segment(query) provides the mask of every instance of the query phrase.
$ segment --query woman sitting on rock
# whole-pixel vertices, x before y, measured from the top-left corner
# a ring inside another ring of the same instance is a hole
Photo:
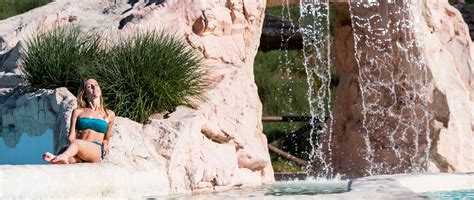
[[[109,154],[109,141],[115,116],[114,112],[105,108],[103,101],[101,90],[96,80],[92,79],[86,79],[80,88],[77,98],[78,108],[74,109],[71,119],[69,137],[70,144],[65,151],[57,156],[54,155],[49,152],[43,153],[43,159],[54,164],[68,164],[82,162],[93,162],[91,163],[101,162],[104,156]]]

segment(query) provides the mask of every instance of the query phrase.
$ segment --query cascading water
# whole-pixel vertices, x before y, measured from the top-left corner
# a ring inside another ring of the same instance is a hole
[[[431,141],[429,137],[429,114],[427,110],[427,88],[428,76],[422,53],[417,26],[420,21],[420,2],[414,0],[405,2],[400,0],[367,0],[365,1],[349,1],[349,6],[353,31],[355,50],[355,56],[359,69],[358,82],[362,100],[363,130],[359,130],[363,137],[365,145],[365,175],[414,172],[426,169]],[[303,38],[303,48],[304,64],[307,75],[308,90],[307,95],[311,117],[310,144],[312,148],[309,157],[308,173],[312,176],[330,178],[336,176],[333,166],[333,143],[330,84],[331,80],[331,69],[330,48],[331,44],[329,10],[329,0],[300,0],[300,11],[299,30]],[[291,21],[288,0],[284,0],[282,12],[284,19]],[[280,64],[288,66],[290,62],[288,58],[288,50],[284,48],[285,53],[280,58]],[[282,38],[282,48],[288,41]],[[289,67],[286,74],[291,74]]]
[[[289,96],[293,95],[292,87],[290,87],[294,84],[293,81],[293,76],[290,65],[292,64],[292,63],[288,55],[289,51],[287,47],[289,42],[290,38],[286,37],[283,37],[285,31],[282,27],[281,31],[281,35],[282,35],[280,43],[281,48],[281,50],[285,52],[283,54],[279,56],[279,61],[280,65],[285,66],[284,70],[285,70],[282,74],[287,80],[288,81],[282,84],[287,84],[282,87],[277,89],[287,88],[288,90],[287,92]],[[296,32],[296,27],[293,22],[292,20],[292,16],[290,10],[291,9],[288,0],[283,0],[282,3],[282,8],[281,12],[282,20],[290,22],[289,32]],[[292,98],[288,98],[288,104],[291,105],[292,103]],[[287,110],[288,114],[292,115],[296,114],[291,112],[291,110]]]
[[[355,55],[359,70],[359,85],[362,98],[363,128],[365,144],[366,175],[372,175],[389,173],[422,171],[426,166],[429,155],[430,143],[428,121],[426,86],[428,81],[426,68],[417,36],[416,23],[420,15],[418,1],[378,0],[380,1],[350,1],[350,9],[355,47]]]
[[[308,172],[311,176],[329,178],[334,176],[332,164],[332,151],[331,147],[332,133],[331,126],[332,116],[330,110],[331,97],[330,86],[331,81],[330,60],[330,49],[329,20],[329,0],[300,0],[300,19],[299,21],[300,29],[303,39],[303,48],[304,64],[307,75],[308,89],[307,95],[311,117],[310,123],[311,127],[310,134],[310,144],[312,148],[309,156],[310,160],[308,168]]]

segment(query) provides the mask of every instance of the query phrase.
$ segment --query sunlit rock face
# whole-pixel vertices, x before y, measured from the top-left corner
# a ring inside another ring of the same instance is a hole
[[[464,22],[459,12],[445,0],[425,1],[421,2],[419,19],[421,23],[416,25],[418,33],[408,31],[406,35],[400,34],[391,39],[404,45],[403,41],[410,35],[416,35],[418,47],[413,50],[413,57],[422,58],[427,70],[427,75],[420,74],[417,70],[408,71],[413,75],[405,80],[426,78],[426,85],[420,89],[424,88],[427,100],[423,108],[429,112],[429,119],[425,127],[418,130],[420,134],[405,138],[398,136],[405,130],[393,128],[410,122],[423,120],[423,110],[415,110],[415,116],[403,116],[398,120],[390,120],[390,116],[381,109],[379,118],[366,114],[366,126],[372,120],[379,123],[371,123],[379,129],[373,129],[368,137],[370,149],[374,152],[372,158],[367,158],[367,143],[365,139],[366,128],[363,124],[364,119],[362,99],[360,85],[359,66],[355,57],[356,52],[351,17],[348,4],[336,4],[337,14],[335,23],[334,64],[338,71],[340,77],[335,106],[333,110],[334,117],[333,128],[334,133],[333,150],[335,171],[350,177],[364,176],[368,175],[368,160],[372,159],[373,163],[384,163],[378,173],[394,173],[423,170],[449,172],[467,172],[474,171],[473,132],[474,113],[473,54],[473,47],[467,26]],[[386,110],[402,102],[394,102],[391,95],[400,96],[406,95],[406,88],[415,85],[408,82],[403,87],[399,87],[392,93],[382,90],[374,90],[379,102],[378,106]],[[409,70],[401,57],[401,48],[395,44],[390,54],[392,60],[385,60],[380,69]],[[355,11],[367,16],[371,16],[380,11],[367,9]],[[368,56],[360,58],[359,63],[366,67],[374,63],[368,63]],[[418,166],[412,165],[419,160],[425,160],[424,156],[428,156],[428,162],[423,162]],[[358,51],[371,53],[369,49],[359,48],[364,45],[358,45]],[[393,142],[388,136],[387,130],[393,130]],[[407,157],[397,156],[394,149],[404,153]],[[414,97],[419,103],[423,104],[419,95]],[[429,129],[429,140],[426,136],[426,129]],[[384,71],[380,71],[378,75],[383,75]]]
[[[18,78],[21,74],[21,67],[18,54],[23,50],[25,40],[39,31],[47,31],[55,26],[78,25],[84,29],[99,33],[106,40],[113,41],[119,37],[134,33],[138,30],[166,30],[182,38],[204,58],[202,67],[209,85],[203,101],[196,100],[197,109],[179,108],[166,119],[151,119],[150,124],[143,125],[124,118],[118,117],[114,126],[111,141],[111,154],[105,161],[137,172],[161,168],[166,170],[170,193],[180,192],[217,190],[240,186],[260,185],[274,180],[265,136],[262,132],[261,115],[262,110],[253,76],[253,62],[258,46],[263,21],[265,4],[265,0],[234,0],[220,1],[216,0],[184,1],[175,0],[159,1],[115,1],[89,0],[79,3],[69,0],[60,0],[17,16],[0,21],[0,44],[1,76],[0,81],[9,78],[17,80],[14,84],[8,85],[9,81],[0,82],[0,99],[5,107],[6,99],[13,98],[14,90],[24,83]],[[31,102],[21,106],[8,107],[8,112],[13,113],[11,119],[16,119],[16,112],[26,106],[31,106],[31,112],[44,111],[44,116],[30,119],[25,128],[39,124],[54,130],[57,137],[57,148],[65,145],[70,113],[75,104],[73,95],[69,94],[64,97],[48,102],[52,105],[33,106]],[[44,91],[40,97],[48,99],[54,98],[54,91]],[[52,106],[63,105],[65,101],[70,102],[61,109],[47,109]],[[50,119],[55,119],[57,123],[52,123]]]

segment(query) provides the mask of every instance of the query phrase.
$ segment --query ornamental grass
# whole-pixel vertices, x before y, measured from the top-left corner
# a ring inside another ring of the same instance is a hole
[[[24,74],[28,86],[33,89],[52,89],[60,87],[67,87],[71,92],[75,93],[85,77],[95,78],[101,86],[107,107],[113,110],[117,115],[129,118],[140,123],[146,123],[152,114],[164,112],[172,112],[178,105],[188,105],[192,107],[190,99],[199,99],[205,87],[203,80],[203,74],[199,67],[201,59],[194,50],[188,47],[186,43],[170,34],[162,32],[141,32],[127,38],[123,38],[106,48],[100,45],[100,38],[91,34],[86,34],[75,28],[67,27],[40,34],[28,40],[26,49],[21,56]]]

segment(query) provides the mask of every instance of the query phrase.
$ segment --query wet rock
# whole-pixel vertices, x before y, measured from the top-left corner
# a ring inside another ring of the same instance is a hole
[[[379,163],[378,168],[386,171],[380,173],[391,173],[421,170],[455,172],[468,172],[474,170],[474,154],[472,150],[474,141],[472,125],[474,113],[473,58],[473,47],[468,29],[459,12],[446,1],[442,0],[430,1],[426,0],[420,3],[422,12],[421,24],[417,25],[421,52],[420,57],[424,58],[428,70],[426,87],[428,100],[427,105],[422,105],[415,95],[408,92],[416,84],[404,80],[421,80],[424,76],[413,69],[403,68],[409,65],[403,57],[396,57],[402,55],[394,46],[390,54],[394,60],[401,61],[397,64],[392,64],[387,60],[383,69],[389,70],[392,65],[395,70],[409,70],[407,74],[399,80],[400,84],[393,91],[394,96],[388,95],[385,87],[380,87],[375,90],[376,95],[368,101],[379,102],[376,106],[388,108],[369,112],[364,120],[361,94],[354,89],[359,87],[359,71],[355,56],[354,39],[349,9],[346,4],[337,4],[337,14],[335,23],[334,64],[339,73],[340,78],[334,110],[334,135],[333,146],[335,170],[350,177],[366,176],[368,163],[365,159],[372,159],[373,163]],[[407,126],[423,119],[425,109],[429,112],[430,120],[427,124],[430,132],[429,139],[426,139],[427,130],[414,130]],[[429,167],[414,166],[417,161],[425,159],[423,155],[429,155],[429,162],[424,164]],[[374,121],[380,123],[372,123],[375,127],[363,127],[363,120]],[[377,10],[360,10],[363,16],[373,15]],[[371,66],[366,57],[362,57],[361,63],[364,67]],[[369,146],[375,152],[372,158],[367,158],[367,150]],[[399,113],[401,117],[390,116],[386,111],[389,107],[392,112]],[[404,36],[397,36],[397,45],[403,45]],[[366,128],[370,128],[368,147],[365,139]],[[405,107],[413,101],[418,106],[412,106],[410,111]],[[358,50],[366,54],[371,53],[363,48]],[[405,97],[394,101],[393,96]],[[412,133],[420,131],[418,138]],[[400,155],[394,153],[399,151]],[[381,72],[379,77],[383,77]]]

